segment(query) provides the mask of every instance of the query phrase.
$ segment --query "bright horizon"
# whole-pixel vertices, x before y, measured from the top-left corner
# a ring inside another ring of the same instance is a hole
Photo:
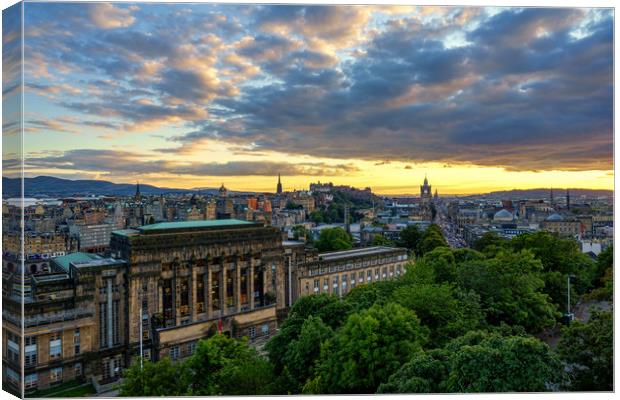
[[[378,194],[418,194],[425,175],[439,194],[474,194],[502,190],[559,187],[613,190],[613,10],[600,8],[524,8],[385,6],[308,6],[136,3],[25,3],[24,124],[25,176],[45,175],[71,179],[91,179],[179,188],[218,187],[223,183],[231,190],[273,192],[280,172],[284,190],[307,189],[310,182],[329,182],[361,188],[370,187]],[[3,176],[19,176],[17,125],[4,127]],[[6,20],[4,45],[8,55],[20,40]],[[17,91],[4,90],[5,111],[16,101]],[[10,57],[5,57],[4,71],[16,71]],[[3,87],[11,88],[10,74],[6,72]]]

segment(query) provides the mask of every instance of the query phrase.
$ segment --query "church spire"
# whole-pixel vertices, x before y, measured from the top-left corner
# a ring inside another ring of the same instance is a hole
[[[137,182],[136,188],[135,199],[136,201],[140,201],[141,200],[140,185],[138,180]]]
[[[282,192],[282,189],[281,178],[280,174],[278,174],[278,180],[276,193],[279,194],[283,193]]]

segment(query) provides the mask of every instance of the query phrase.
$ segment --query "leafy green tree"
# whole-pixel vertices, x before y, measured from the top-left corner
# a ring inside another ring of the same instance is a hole
[[[469,331],[481,327],[484,317],[479,304],[479,297],[474,292],[464,293],[448,284],[412,284],[414,285],[403,286],[395,290],[392,296],[393,301],[413,311],[420,319],[422,324],[430,329],[431,335],[431,343],[436,347],[442,346],[449,340],[464,334]]]
[[[299,240],[301,238],[305,238],[306,240],[310,238],[310,232],[302,225],[295,225],[291,230],[293,234],[295,240]]]
[[[244,359],[237,363],[227,363],[218,374],[218,384],[220,394],[233,396],[250,395],[265,395],[272,394],[273,384],[275,377],[270,363],[266,360],[256,354],[251,356],[249,359]]]
[[[431,224],[426,230],[423,235],[418,247],[418,254],[423,255],[433,250],[438,247],[448,247],[447,243],[440,228],[436,224]]]
[[[462,248],[458,249],[451,250],[454,257],[455,261],[457,265],[464,262],[481,260],[485,259],[485,255],[478,251],[467,248]]]
[[[451,283],[456,282],[457,278],[456,265],[455,258],[452,250],[446,247],[439,247],[427,253],[415,263],[409,265],[405,277],[405,281],[412,283]]]
[[[316,242],[315,245],[320,252],[352,249],[352,239],[350,235],[343,229],[339,227],[335,227],[333,228],[328,228],[321,230],[319,238]]]
[[[510,245],[516,252],[526,249],[532,252],[536,258],[542,262],[542,271],[547,272],[560,272],[563,276],[565,282],[569,273],[575,277],[571,281],[577,294],[581,295],[591,288],[596,272],[596,264],[586,255],[581,252],[579,244],[574,240],[561,238],[557,235],[542,231],[523,234],[514,238],[510,241]],[[562,302],[557,305],[562,306]]]
[[[333,330],[323,322],[320,317],[309,316],[303,323],[299,337],[288,345],[286,353],[284,357],[284,367],[292,380],[293,386],[288,390],[292,393],[300,393],[306,381],[314,375],[315,369],[315,361],[319,358],[320,352],[321,344],[333,336]]]
[[[594,281],[597,287],[601,287],[605,286],[606,277],[613,275],[613,244],[604,250],[598,255],[596,263],[596,273],[594,277]]]
[[[450,353],[450,372],[445,384],[446,390],[450,392],[537,392],[549,390],[549,385],[558,382],[562,368],[561,363],[545,343],[533,337],[515,336],[502,336],[496,333],[474,332],[469,333],[462,338],[458,338],[446,348]]]
[[[303,205],[295,203],[294,201],[288,200],[286,204],[285,209],[290,210],[295,210],[302,209],[303,207]]]
[[[387,382],[380,385],[377,392],[386,394],[395,393],[440,393],[445,392],[443,387],[450,371],[449,358],[450,354],[446,351],[442,349],[436,349],[426,352],[422,351],[418,352],[396,372],[390,376]]]
[[[382,235],[375,235],[373,238],[372,242],[372,246],[383,246],[394,247],[395,243]]]
[[[269,365],[264,362],[255,350],[249,347],[246,339],[240,340],[231,339],[221,334],[218,334],[206,340],[199,341],[194,355],[187,360],[187,365],[190,371],[191,388],[189,394],[194,396],[236,394],[251,394],[242,392],[251,391],[266,392],[272,378]],[[239,385],[235,388],[235,382],[230,380],[232,376],[243,377],[246,381],[246,386]],[[257,389],[258,385],[266,389]],[[256,365],[253,370],[250,365]]]
[[[345,321],[351,307],[350,304],[344,302],[336,296],[325,294],[319,294],[302,297],[295,302],[292,307],[287,318],[282,324],[277,334],[267,343],[265,347],[276,374],[282,374],[286,366],[285,359],[289,344],[298,339],[303,327],[304,322],[311,316],[320,318],[322,322],[332,329],[336,329]],[[288,383],[280,386],[282,386],[288,390],[290,387]]]
[[[148,360],[143,360],[143,367],[141,368],[139,360],[136,360],[129,368],[124,371],[122,381],[119,392],[120,396],[138,396],[142,397],[155,396],[176,396],[187,395],[190,384],[189,375],[185,362],[172,363],[169,358],[165,358],[155,363]]]
[[[480,296],[482,308],[487,316],[487,320],[490,324],[499,325],[502,321],[510,325],[521,325],[529,332],[536,333],[545,328],[553,325],[559,314],[547,294],[543,294],[544,283],[539,274],[542,268],[540,261],[534,258],[533,254],[528,251],[522,251],[518,253],[510,251],[502,251],[494,258],[487,260],[472,261],[463,263],[457,268],[459,285],[466,290],[472,290]]]
[[[398,246],[407,248],[411,251],[417,250],[420,240],[421,242],[422,235],[419,230],[415,225],[410,225],[400,231],[399,235]]]
[[[475,251],[484,252],[488,247],[492,247],[496,249],[500,249],[505,247],[509,242],[505,239],[501,238],[497,233],[493,232],[485,232],[479,239],[475,241],[472,247]]]
[[[390,303],[384,306],[375,305],[369,309],[350,315],[346,322],[333,337],[325,342],[321,349],[321,354],[315,377],[306,384],[303,392],[336,393],[374,393],[380,384],[385,381],[417,352],[427,340],[428,330],[420,325],[419,319],[414,313],[396,304]]]
[[[312,212],[311,212],[309,216],[309,219],[316,224],[323,223],[324,221],[325,223],[323,214],[320,210],[316,210]]]
[[[393,291],[407,282],[403,279],[405,278],[400,277],[394,279],[374,282],[370,284],[365,284],[357,286],[350,291],[346,296],[344,300],[351,310],[355,312],[367,309],[376,304],[383,305],[390,301]]]
[[[562,360],[568,365],[569,375],[568,389],[578,391],[613,391],[613,312],[592,312],[590,320],[586,323],[575,321],[565,328],[562,336],[558,345],[558,351]]]

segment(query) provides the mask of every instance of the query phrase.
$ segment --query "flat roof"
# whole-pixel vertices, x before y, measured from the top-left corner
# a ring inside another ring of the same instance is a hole
[[[367,255],[372,255],[392,252],[396,250],[406,250],[403,248],[383,246],[375,246],[373,247],[368,247],[349,250],[339,251],[334,252],[320,253],[319,256],[320,260],[328,261]]]
[[[215,220],[181,221],[167,222],[163,222],[140,226],[136,228],[119,230],[113,231],[112,234],[130,237],[142,234],[146,234],[165,233],[175,231],[189,231],[213,229],[232,227],[241,227],[245,226],[250,227],[256,227],[263,226],[263,224],[259,222],[255,222],[236,219],[219,219]]]
[[[65,272],[69,272],[70,267],[70,263],[81,262],[89,262],[93,260],[99,256],[90,253],[76,252],[77,253],[72,253],[62,256],[54,258],[53,261],[62,268]]]

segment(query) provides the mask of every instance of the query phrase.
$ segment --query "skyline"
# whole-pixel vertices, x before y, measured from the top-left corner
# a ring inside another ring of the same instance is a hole
[[[181,188],[226,186],[232,190],[272,191],[277,174],[281,172],[285,189],[302,188],[319,180],[360,187],[370,186],[378,194],[415,193],[425,174],[441,194],[463,194],[549,186],[613,190],[613,78],[613,9],[366,6],[282,6],[193,4],[25,3],[25,176],[49,175],[71,179],[95,179]],[[19,161],[6,152],[3,158],[4,176],[15,176]],[[5,125],[5,135],[18,135],[17,131]],[[4,101],[14,94],[4,89]]]

